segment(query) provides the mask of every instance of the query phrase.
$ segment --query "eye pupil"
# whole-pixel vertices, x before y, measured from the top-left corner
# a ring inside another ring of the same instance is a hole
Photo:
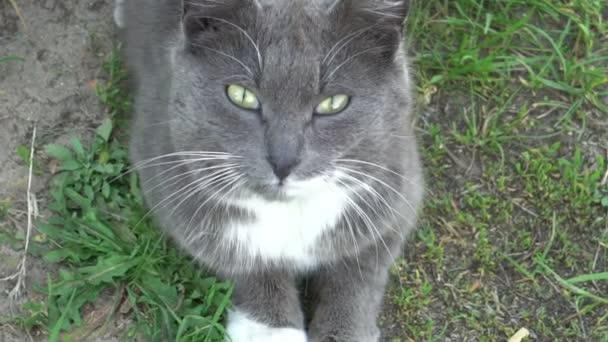
[[[254,93],[248,89],[239,85],[233,84],[226,87],[226,92],[230,101],[231,102],[238,107],[245,109],[251,110],[255,110],[259,109],[260,105],[258,99]]]

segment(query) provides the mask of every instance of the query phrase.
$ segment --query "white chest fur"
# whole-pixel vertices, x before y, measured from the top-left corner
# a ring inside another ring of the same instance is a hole
[[[246,199],[240,199],[231,203],[251,212],[256,218],[249,223],[243,224],[234,224],[227,229],[226,242],[230,244],[237,244],[240,251],[248,257],[258,257],[265,261],[283,260],[299,268],[310,268],[320,263],[315,256],[315,249],[318,245],[318,240],[323,233],[333,228],[339,220],[348,202],[348,194],[345,189],[335,184],[318,179],[314,179],[309,181],[292,183],[287,191],[291,200],[285,201],[269,201],[254,195]]]

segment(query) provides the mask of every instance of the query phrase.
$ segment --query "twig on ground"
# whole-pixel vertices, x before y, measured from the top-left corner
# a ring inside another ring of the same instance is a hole
[[[24,17],[22,15],[20,8],[17,3],[16,0],[8,0],[8,1],[11,5],[12,6],[24,29],[28,28],[27,27]]]
[[[513,200],[512,202],[515,206],[519,208],[523,211],[536,218],[540,217],[539,216],[539,215],[535,213],[535,212],[527,208],[520,204],[519,204],[517,200]]]
[[[26,195],[27,197],[27,224],[25,246],[22,258],[18,266],[18,271],[14,274],[1,279],[0,281],[5,281],[17,279],[17,281],[13,289],[9,292],[9,297],[12,302],[21,296],[21,290],[25,287],[25,283],[27,271],[27,257],[32,227],[32,218],[38,214],[37,201],[35,195],[31,193],[32,180],[33,176],[33,161],[35,148],[36,132],[36,123],[34,125],[31,142],[29,164],[28,182]]]

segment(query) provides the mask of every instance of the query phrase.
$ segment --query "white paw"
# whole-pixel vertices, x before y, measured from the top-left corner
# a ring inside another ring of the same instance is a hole
[[[307,342],[307,337],[304,331],[293,328],[273,328],[261,323],[256,322],[251,319],[244,313],[237,311],[231,311],[228,316],[227,333],[226,341],[235,342]]]
[[[115,0],[115,4],[114,11],[113,15],[115,24],[120,28],[124,28],[126,23],[125,22],[125,2],[128,0]]]

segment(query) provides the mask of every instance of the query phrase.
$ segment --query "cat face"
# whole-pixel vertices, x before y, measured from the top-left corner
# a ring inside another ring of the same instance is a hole
[[[184,40],[172,51],[173,73],[171,97],[168,112],[173,118],[170,128],[171,142],[176,151],[200,151],[223,152],[238,156],[239,170],[250,189],[264,195],[283,194],[310,180],[337,176],[335,161],[341,159],[363,160],[388,167],[394,159],[402,159],[395,145],[407,122],[406,114],[410,105],[405,62],[401,57],[401,26],[406,10],[406,1],[345,1],[213,1],[195,0],[185,3],[182,23]]]

